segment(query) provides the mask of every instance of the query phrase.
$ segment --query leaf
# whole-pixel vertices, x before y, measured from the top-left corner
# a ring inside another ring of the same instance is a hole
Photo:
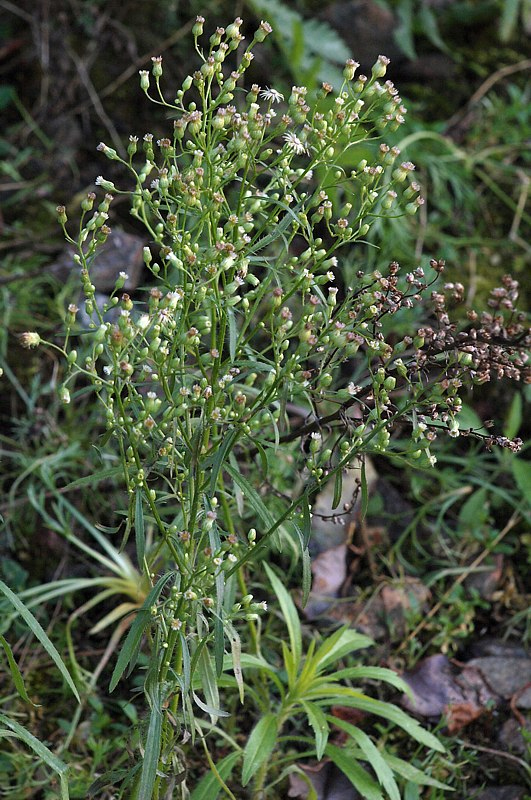
[[[391,800],[400,800],[400,793],[391,769],[387,763],[385,755],[381,753],[364,731],[344,720],[333,717],[333,721],[335,725],[350,735],[366,756],[368,761],[375,773],[381,786],[384,788]]]
[[[504,434],[507,438],[512,439],[516,437],[522,425],[522,394],[518,391],[514,396],[508,413],[504,428]]]
[[[424,771],[419,770],[408,762],[386,753],[386,760],[388,764],[397,774],[409,781],[419,785],[424,785],[447,790],[448,791],[455,791],[452,788],[426,775]]]
[[[225,468],[233,480],[241,489],[247,501],[257,515],[268,528],[275,526],[275,519],[264,503],[260,496],[249,481],[245,478],[237,468],[230,464],[225,464]]]
[[[503,43],[507,43],[511,38],[517,25],[518,15],[520,7],[520,0],[504,0],[502,7],[502,11],[499,26],[499,35],[500,39]]]
[[[81,702],[77,689],[72,678],[60,656],[57,650],[40,624],[27,608],[9,588],[4,582],[0,580],[0,589],[22,617],[32,632],[41,643],[46,651],[61,673],[67,684],[79,703]]]
[[[97,473],[91,473],[91,474],[75,480],[60,489],[64,493],[71,491],[73,489],[88,486],[93,486],[104,480],[117,477],[123,477],[123,469],[121,466],[115,467],[104,470]]]
[[[311,510],[307,492],[305,492],[300,499],[302,514],[302,523],[303,521],[302,529],[303,541],[304,547],[308,547],[312,531],[311,520]]]
[[[277,597],[281,608],[284,620],[288,629],[291,651],[293,655],[296,667],[300,666],[302,650],[302,641],[300,621],[294,602],[282,583],[266,562],[264,566],[270,582]]]
[[[421,3],[418,12],[419,19],[422,27],[423,32],[432,44],[441,51],[446,53],[450,53],[450,50],[441,37],[436,17],[432,9],[428,7],[428,5]]]
[[[219,692],[215,673],[207,647],[206,646],[201,649],[197,663],[197,667],[199,674],[201,684],[205,697],[207,706],[215,710],[214,713],[210,713],[212,724],[215,724],[219,715],[217,711],[220,705]]]
[[[461,508],[459,514],[459,520],[460,526],[470,530],[479,530],[489,517],[489,510],[487,489],[484,487],[472,493],[470,497],[465,502]]]
[[[455,416],[461,430],[466,430],[472,428],[478,432],[486,434],[487,431],[482,421],[474,409],[466,404],[463,404],[460,411]]]
[[[382,667],[372,666],[360,666],[340,670],[328,676],[329,679],[334,679],[341,680],[345,679],[352,680],[362,679],[380,681],[385,681],[400,691],[411,695],[411,690],[403,678],[390,669]]]
[[[321,672],[332,663],[336,662],[345,656],[356,650],[367,648],[374,644],[373,640],[367,636],[349,628],[341,628],[322,642],[314,657]]]
[[[419,723],[396,706],[392,704],[374,699],[346,687],[330,684],[327,702],[334,702],[351,707],[357,708],[371,714],[375,714],[396,724],[416,740],[428,747],[439,752],[444,752],[445,748],[436,737],[421,727]],[[315,692],[316,698],[318,694],[325,695],[322,687]]]
[[[144,631],[151,621],[151,615],[150,611],[151,607],[157,600],[165,585],[175,573],[170,572],[161,577],[157,583],[150,592],[136,616],[127,635],[117,660],[111,679],[109,687],[109,692],[113,691],[130,661],[134,663],[133,658],[137,652]]]
[[[214,495],[216,492],[217,482],[220,471],[225,461],[227,454],[234,445],[239,434],[238,429],[234,429],[225,436],[221,445],[216,451],[213,457],[211,465],[207,459],[206,466],[211,466],[210,495]]]
[[[417,60],[417,55],[414,44],[413,31],[413,7],[412,0],[403,0],[398,4],[397,13],[400,23],[394,32],[394,38],[401,51],[411,60]]]
[[[40,707],[39,705],[32,702],[27,693],[25,686],[24,681],[14,657],[10,646],[4,637],[0,634],[0,643],[3,647],[6,654],[12,678],[18,693],[21,698],[35,707]]]
[[[234,363],[236,356],[237,328],[234,310],[231,308],[227,308],[226,310],[228,321],[229,343],[229,353],[231,362]]]
[[[365,519],[367,512],[369,500],[369,496],[368,485],[366,474],[366,466],[365,459],[362,459],[361,462],[360,477],[361,485],[361,499],[360,516],[362,520]]]
[[[150,701],[151,705],[149,725],[146,740],[142,764],[142,770],[138,792],[138,800],[150,800],[153,796],[153,789],[156,777],[161,746],[162,726],[161,689],[157,687],[155,694]]]
[[[309,702],[302,700],[301,705],[306,713],[308,718],[309,723],[315,733],[316,757],[319,762],[322,759],[324,751],[328,741],[329,731],[329,726],[326,715],[320,707],[314,703]]]
[[[222,787],[220,785],[216,775],[210,771],[201,779],[192,792],[190,800],[216,800]],[[236,763],[241,756],[240,751],[235,751],[226,756],[216,764],[216,768],[222,780],[226,781],[230,776]]]
[[[529,499],[531,496],[531,463],[519,458],[513,458],[511,466],[514,479],[523,497]]]
[[[342,468],[338,468],[336,472],[334,487],[334,491],[331,509],[334,510],[337,508],[341,500],[342,495],[343,483],[343,473]]]
[[[301,604],[303,608],[306,606],[312,585],[312,580],[311,559],[308,546],[305,543],[305,536],[303,532],[296,523],[292,521],[300,543],[302,559],[302,591]]]
[[[25,728],[17,722],[0,712],[0,723],[6,728],[11,731],[24,743],[55,772],[60,776],[60,782],[61,800],[68,800],[69,796],[67,778],[67,765],[56,756],[41,742]]]
[[[260,719],[253,729],[250,735],[244,750],[242,773],[242,785],[245,787],[249,782],[252,777],[270,755],[275,747],[278,731],[277,714],[269,713]]]
[[[137,485],[135,499],[135,537],[137,558],[140,571],[142,572],[144,568],[145,548],[145,532],[143,508],[142,495],[142,487],[138,486]]]
[[[333,745],[328,744],[325,750],[326,754],[346,776],[357,790],[368,800],[384,800],[377,784],[352,756],[348,752]]]

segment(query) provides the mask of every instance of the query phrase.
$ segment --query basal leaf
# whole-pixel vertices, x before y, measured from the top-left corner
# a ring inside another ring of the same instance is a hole
[[[296,665],[300,664],[302,649],[302,643],[301,628],[299,616],[293,600],[281,581],[275,574],[268,564],[264,564],[265,569],[269,579],[280,605],[285,623],[287,627],[290,641],[290,646]]]
[[[350,781],[355,788],[367,800],[384,800],[377,784],[371,777],[349,753],[345,750],[330,744],[328,744],[325,750],[326,755],[334,762]]]
[[[252,730],[244,750],[244,754],[242,772],[242,783],[245,787],[259,768],[270,756],[275,746],[278,732],[277,715],[270,713],[262,717]]]
[[[138,796],[139,800],[151,800],[156,776],[161,747],[162,725],[162,712],[160,692],[160,687],[158,687],[150,701],[151,706],[149,723],[142,763],[142,769],[138,792]]]
[[[0,581],[0,590],[5,595],[9,602],[13,605],[24,620],[32,632],[40,642],[48,654],[59,670],[78,702],[81,702],[77,689],[70,674],[55,647],[38,621],[18,598],[3,581]]]
[[[222,788],[216,775],[211,771],[206,773],[193,790],[191,796],[190,800],[216,800]],[[238,750],[227,755],[216,764],[216,768],[219,775],[223,781],[227,780],[230,776],[241,754]]]
[[[68,800],[69,796],[67,777],[68,766],[54,754],[40,741],[24,727],[14,720],[0,712],[0,725],[9,730],[19,739],[24,743],[60,777],[60,796],[61,800]]]
[[[326,715],[320,707],[314,703],[302,701],[300,702],[308,718],[308,721],[314,733],[316,749],[316,757],[319,761],[322,759],[324,751],[328,741],[329,731],[330,730]]]
[[[400,800],[400,793],[394,777],[392,770],[386,761],[385,754],[381,753],[364,731],[348,722],[334,717],[331,718],[335,725],[349,734],[365,755],[367,761],[371,766],[375,773],[381,786],[385,789],[390,800]]]

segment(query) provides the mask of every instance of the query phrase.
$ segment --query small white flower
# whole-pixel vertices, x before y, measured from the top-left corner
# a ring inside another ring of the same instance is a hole
[[[286,132],[283,136],[284,141],[289,149],[294,151],[296,154],[300,154],[307,153],[307,149],[305,146],[296,134],[292,132]]]
[[[284,97],[280,92],[273,88],[266,87],[260,94],[261,98],[267,101],[278,103],[282,101]]]
[[[128,280],[129,280],[129,276],[126,272],[122,271],[119,272],[119,276],[124,282]]]
[[[104,366],[103,367],[103,372],[108,376],[110,376],[111,375],[113,371],[113,367],[110,365],[106,365]]]

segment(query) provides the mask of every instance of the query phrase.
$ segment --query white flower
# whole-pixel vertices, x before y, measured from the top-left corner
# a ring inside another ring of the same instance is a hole
[[[286,132],[283,136],[284,141],[285,141],[288,148],[292,150],[297,154],[307,153],[307,149],[297,135],[292,132]]]
[[[260,94],[261,98],[267,101],[278,103],[282,101],[284,97],[280,92],[273,88],[266,87]]]

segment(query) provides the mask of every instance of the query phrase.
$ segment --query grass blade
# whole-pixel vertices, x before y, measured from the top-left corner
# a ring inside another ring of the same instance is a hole
[[[62,660],[60,655],[55,647],[38,621],[4,582],[0,580],[0,590],[17,610],[24,620],[32,632],[41,643],[46,651],[61,673],[67,684],[79,703],[81,702],[77,689],[71,676]]]
[[[5,651],[14,685],[20,697],[25,701],[36,707],[40,707],[32,702],[27,693],[25,686],[24,681],[14,657],[10,646],[6,639],[0,634],[0,643]]]

